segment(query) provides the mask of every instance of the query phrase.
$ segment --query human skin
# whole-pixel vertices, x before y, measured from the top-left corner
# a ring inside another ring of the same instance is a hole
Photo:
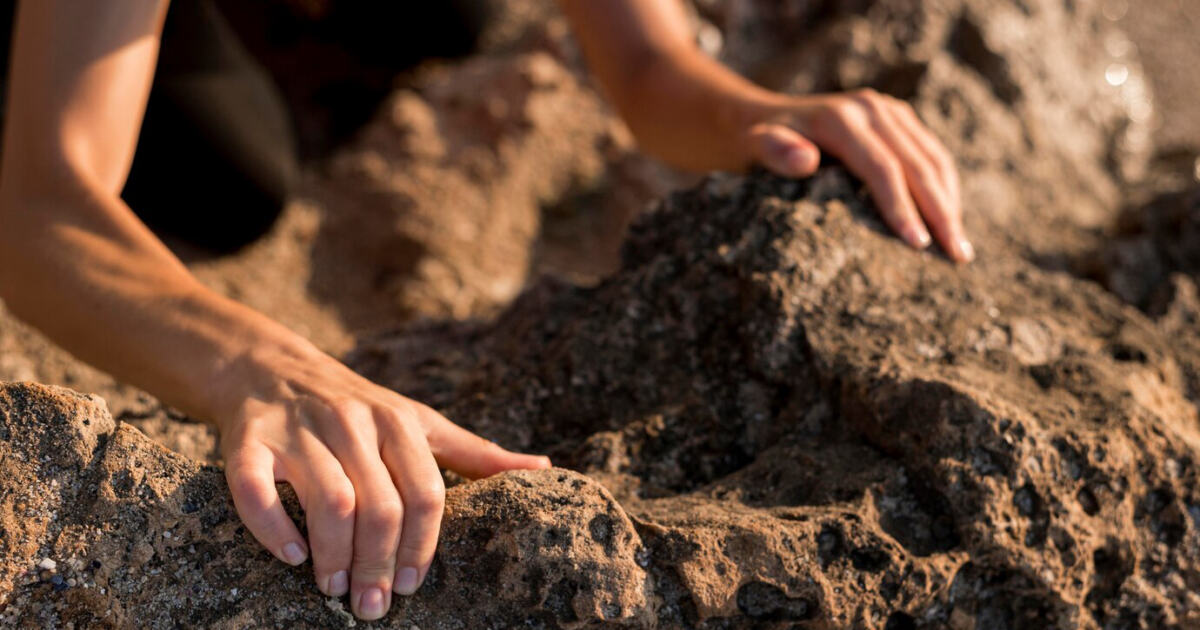
[[[834,155],[866,183],[885,222],[913,247],[927,248],[933,236],[952,260],[968,263],[975,253],[963,230],[959,181],[954,161],[942,144],[927,130],[907,103],[869,89],[846,93],[794,96],[778,94],[752,84],[701,52],[697,47],[682,4],[677,0],[558,0],[574,27],[591,69],[638,140],[641,149],[673,165],[692,170],[743,170],[756,163],[784,176],[805,177],[817,170],[820,148]]]
[[[425,405],[368,382],[285,327],[202,286],[119,198],[132,161],[157,56],[167,0],[34,0],[19,3],[0,176],[0,295],[10,310],[80,358],[218,428],[233,500],[249,531],[278,559],[297,566],[311,557],[317,588],[332,596],[350,595],[351,610],[362,619],[378,619],[389,609],[392,595],[415,592],[432,562],[445,500],[440,466],[476,479],[509,469],[549,467],[547,458],[510,452],[459,427]],[[595,71],[646,150],[675,165],[696,169],[742,169],[757,162],[786,175],[803,176],[816,169],[818,145],[840,156],[869,183],[885,215],[905,235],[925,220],[944,243],[962,242],[953,165],[907,109],[870,94],[785,97],[757,88],[703,56],[691,43],[683,13],[674,0],[562,0]],[[307,541],[284,511],[274,483],[290,483],[305,510]]]

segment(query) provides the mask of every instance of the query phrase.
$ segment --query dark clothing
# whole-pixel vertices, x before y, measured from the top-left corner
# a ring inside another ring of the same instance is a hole
[[[173,0],[166,19],[158,63],[131,171],[121,196],[153,230],[217,252],[233,251],[264,235],[275,222],[296,182],[299,150],[291,109],[267,70],[252,56],[213,0]],[[463,55],[472,49],[484,19],[480,0],[458,0],[418,3],[389,0],[346,0],[336,3],[321,21],[281,18],[290,14],[282,5],[250,9],[272,14],[271,33],[258,33],[256,53],[274,49],[276,63],[288,44],[278,39],[311,37],[353,64],[372,68],[382,79],[365,88],[362,81],[328,81],[322,93],[299,92],[299,99],[322,99],[320,103],[291,103],[308,108],[319,107],[328,123],[322,143],[331,147],[353,134],[370,116],[390,89],[393,76],[430,57]],[[15,0],[0,0],[0,37],[11,35]],[[227,7],[240,18],[249,10],[233,2]],[[0,40],[0,54],[8,55],[11,43]]]
[[[233,251],[267,233],[281,211],[297,176],[296,142],[288,109],[265,71],[251,58],[213,3],[199,0],[179,0],[172,3],[164,29],[158,65],[130,175],[121,196],[152,229],[216,251]]]

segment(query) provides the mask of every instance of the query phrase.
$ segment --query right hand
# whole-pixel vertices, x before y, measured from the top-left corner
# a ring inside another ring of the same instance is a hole
[[[932,244],[930,231],[951,259],[963,263],[973,260],[976,253],[963,228],[959,175],[952,155],[920,120],[909,103],[870,89],[860,89],[853,92],[796,96],[778,95],[768,104],[755,103],[743,144],[747,162],[756,162],[783,176],[808,177],[818,169],[821,149],[837,157],[867,184],[885,222],[910,245],[921,250]]]
[[[432,562],[443,511],[445,490],[439,464],[473,479],[512,469],[549,468],[549,458],[510,452],[455,425],[429,407],[371,383],[313,347],[257,350],[232,363],[218,383],[223,408],[218,424],[228,480],[237,511],[253,535],[278,558],[294,566],[305,562],[311,549],[316,585],[330,597],[349,593],[353,614],[368,621],[382,617],[390,607],[391,593],[412,594],[424,578]],[[306,543],[282,505],[275,482],[287,482],[293,487],[306,514],[309,539]]]

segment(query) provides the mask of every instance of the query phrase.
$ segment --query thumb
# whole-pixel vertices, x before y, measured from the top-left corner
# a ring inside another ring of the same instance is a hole
[[[453,423],[430,409],[428,413],[437,416],[426,419],[429,443],[435,457],[440,465],[472,479],[486,477],[506,470],[523,469],[542,469],[551,467],[551,461],[543,456],[518,453],[507,450]]]
[[[749,154],[754,163],[759,164],[777,174],[790,177],[806,177],[813,174],[817,169],[820,161],[820,153],[816,145],[794,130],[784,125],[773,123],[759,123],[748,131],[748,142]]]

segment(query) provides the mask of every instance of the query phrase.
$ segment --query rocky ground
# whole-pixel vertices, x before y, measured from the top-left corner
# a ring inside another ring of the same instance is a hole
[[[561,20],[540,1],[509,2],[487,35],[487,54],[424,71],[398,90],[357,141],[309,171],[304,193],[265,240],[234,256],[216,259],[178,248],[201,279],[302,331],[365,375],[437,407],[456,421],[508,446],[547,452],[561,468],[452,486],[439,555],[427,584],[376,626],[402,628],[966,628],[1200,628],[1200,491],[1195,489],[1200,453],[1200,291],[1200,197],[1187,97],[1176,88],[1157,109],[1152,96],[1182,72],[1191,8],[1160,0],[1153,16],[1142,3],[952,0],[839,2],[706,0],[695,11],[700,43],[739,70],[776,89],[817,90],[871,86],[907,99],[961,161],[967,222],[981,257],[967,268],[904,247],[882,229],[861,186],[834,163],[806,182],[715,175],[640,212],[643,206],[688,180],[635,155],[627,134],[587,82]],[[291,569],[262,552],[236,518],[215,459],[215,436],[143,394],[78,363],[7,316],[0,321],[0,379],[65,385],[100,397],[31,384],[0,385],[0,616],[15,627],[339,627],[354,624],[339,602],[319,596],[305,568]],[[1145,24],[1174,24],[1171,38]]]

